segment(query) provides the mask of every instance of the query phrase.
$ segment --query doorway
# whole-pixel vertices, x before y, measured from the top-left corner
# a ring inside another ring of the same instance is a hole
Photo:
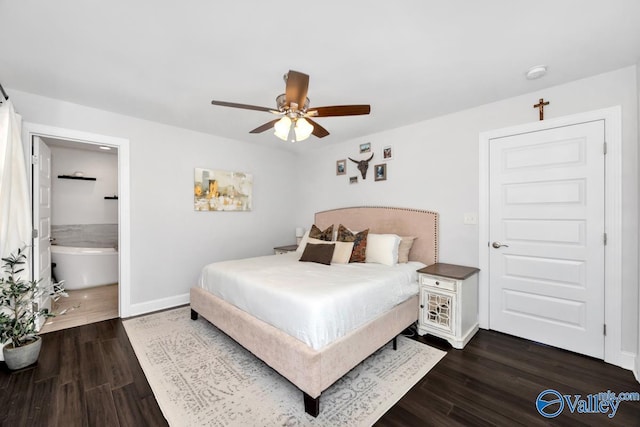
[[[117,212],[117,261],[118,267],[117,288],[117,312],[119,317],[126,317],[130,315],[130,222],[129,213],[130,209],[129,190],[129,141],[126,139],[49,126],[41,125],[25,122],[23,126],[23,138],[24,149],[28,165],[34,160],[32,150],[32,143],[37,138],[48,140],[53,139],[77,146],[81,146],[85,148],[94,148],[98,146],[110,147],[117,150],[117,189],[114,194],[106,194],[101,197],[107,197],[111,199],[102,199],[107,203]],[[40,266],[47,262],[45,257],[41,260],[41,256],[32,256],[32,276],[34,280],[40,279]],[[41,235],[40,227],[47,234],[46,226],[41,225],[39,219],[34,218],[34,236]],[[40,254],[40,244],[44,243],[42,239],[33,238],[33,254]],[[72,173],[79,172],[83,174],[89,171],[75,170],[67,172]],[[30,176],[30,188],[33,187],[33,176]],[[42,306],[47,306],[48,301],[41,301]],[[34,204],[34,210],[38,208]]]
[[[47,319],[40,332],[43,333],[87,324],[118,317],[118,195],[118,147],[92,144],[48,137],[34,136],[32,142],[32,169],[33,219],[33,224],[38,224],[38,261],[34,267],[38,269],[40,280],[46,282],[62,283],[68,296],[52,304],[52,312],[66,314]]]
[[[509,249],[500,245],[509,245],[509,241],[502,241],[504,234],[492,235],[495,231],[504,232],[504,224],[497,225],[491,211],[491,151],[490,146],[493,142],[516,135],[526,135],[554,129],[601,121],[604,125],[604,144],[598,149],[607,151],[604,157],[604,229],[598,233],[599,239],[606,238],[606,245],[600,240],[600,245],[604,251],[603,295],[600,299],[604,310],[604,320],[597,329],[600,337],[604,342],[603,354],[597,356],[609,363],[628,368],[629,360],[621,350],[621,341],[622,318],[619,308],[621,301],[622,284],[621,280],[622,268],[621,260],[622,240],[621,184],[622,180],[620,164],[622,139],[621,134],[621,111],[620,106],[606,109],[481,133],[479,148],[479,194],[479,265],[481,269],[479,280],[479,316],[480,328],[493,329],[493,320],[491,316],[492,305],[505,304],[505,295],[493,294],[496,269],[504,268],[505,259],[500,259],[500,252]],[[511,303],[525,311],[529,308],[526,302],[517,298],[512,298]],[[520,227],[520,231],[526,233],[533,229]],[[517,290],[509,297],[521,297]],[[552,329],[557,325],[547,320]],[[525,264],[520,264],[518,268],[528,268]],[[513,226],[523,225],[514,221]],[[551,344],[563,347],[562,343]],[[538,302],[543,303],[544,295]],[[537,317],[545,317],[543,313]],[[491,245],[497,243],[497,248]]]

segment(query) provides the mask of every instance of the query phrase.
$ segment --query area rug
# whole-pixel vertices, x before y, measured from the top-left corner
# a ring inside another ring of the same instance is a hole
[[[191,321],[189,306],[158,313],[123,321],[132,345],[164,416],[172,427],[191,426],[368,426],[373,424],[434,366],[447,353],[402,336],[398,338],[398,350],[394,351],[391,344],[387,344],[335,383],[321,395],[319,416],[314,418],[304,412],[302,392],[287,380],[200,316],[198,321]]]

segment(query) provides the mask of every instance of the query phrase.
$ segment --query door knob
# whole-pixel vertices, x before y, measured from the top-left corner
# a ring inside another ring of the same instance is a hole
[[[496,241],[492,243],[493,248],[497,248],[495,249],[502,247],[509,247],[509,246],[505,244],[501,244],[501,243]]]

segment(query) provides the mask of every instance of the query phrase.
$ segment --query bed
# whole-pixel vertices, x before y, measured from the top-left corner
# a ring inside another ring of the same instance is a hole
[[[313,416],[317,416],[320,409],[320,396],[323,391],[379,348],[396,338],[405,329],[418,319],[418,291],[408,293],[398,301],[393,301],[385,306],[372,305],[372,310],[378,310],[372,319],[353,327],[340,324],[336,326],[338,332],[336,336],[322,332],[319,339],[303,328],[303,336],[274,321],[263,321],[263,312],[252,312],[251,300],[229,302],[222,298],[234,299],[223,292],[205,289],[212,283],[222,279],[206,274],[207,265],[203,270],[200,285],[192,287],[190,293],[191,317],[195,320],[200,315],[227,334],[294,384],[303,392],[305,411]],[[438,215],[434,212],[421,210],[383,207],[352,207],[315,213],[314,224],[323,229],[333,225],[342,224],[352,230],[363,230],[368,228],[370,233],[416,236],[409,258],[410,264],[401,267],[407,270],[419,265],[429,265],[438,261]],[[257,270],[262,263],[272,272],[277,272],[279,268],[285,268],[292,259],[297,263],[300,253],[284,255],[274,255],[252,260]],[[289,314],[295,319],[312,310],[300,303],[301,308],[296,312],[298,298],[294,294],[288,303]],[[269,294],[259,294],[252,300],[263,302]],[[215,264],[222,264],[225,268],[233,268],[235,261]],[[337,270],[342,267],[322,266],[328,271]],[[319,271],[320,267],[310,266],[304,270]],[[277,281],[277,277],[269,272],[269,280]],[[373,266],[359,266],[364,270],[370,271]],[[261,304],[267,308],[271,304]],[[328,304],[325,309],[332,310]]]

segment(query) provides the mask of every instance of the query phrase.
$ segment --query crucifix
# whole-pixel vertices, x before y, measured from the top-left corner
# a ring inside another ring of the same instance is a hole
[[[539,103],[533,106],[533,108],[539,108],[539,119],[540,121],[544,120],[544,107],[545,105],[549,105],[549,101],[544,102],[543,98],[539,98]]]

